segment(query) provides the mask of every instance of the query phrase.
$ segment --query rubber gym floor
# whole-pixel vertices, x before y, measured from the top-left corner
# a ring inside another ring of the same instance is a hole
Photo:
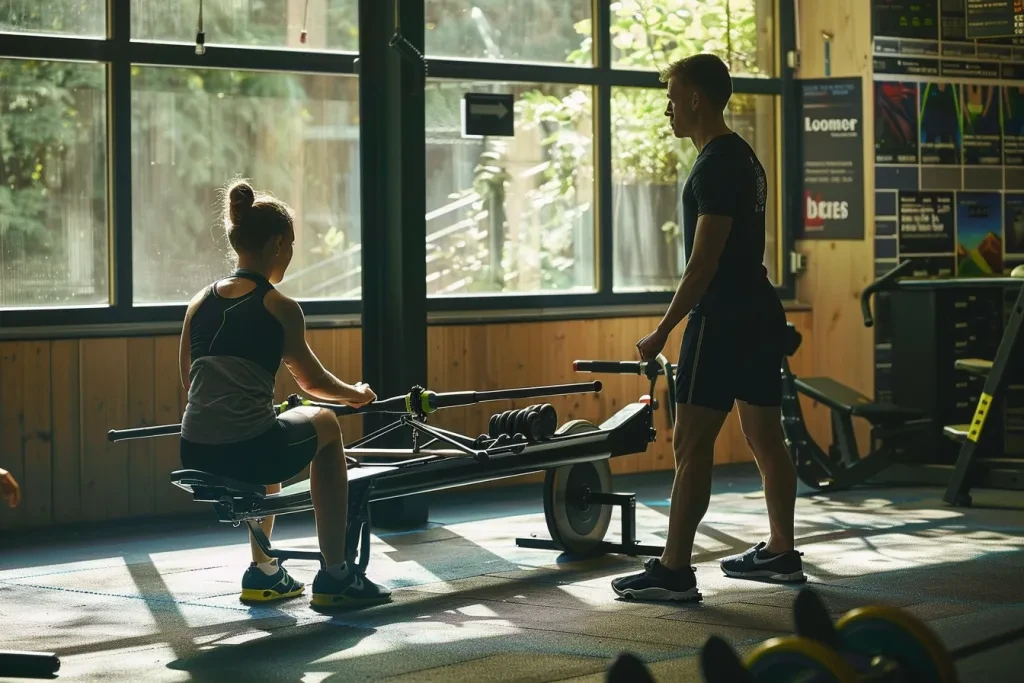
[[[705,601],[697,606],[619,601],[609,587],[610,579],[639,569],[642,559],[610,555],[582,562],[562,561],[556,552],[517,548],[516,536],[546,535],[538,484],[431,495],[430,525],[420,530],[374,535],[370,575],[394,589],[394,603],[330,618],[310,611],[307,595],[280,605],[249,608],[238,602],[238,581],[249,560],[246,532],[214,521],[212,508],[193,519],[105,525],[52,533],[8,536],[0,554],[0,630],[3,649],[55,651],[63,658],[59,681],[541,681],[601,682],[608,665],[620,651],[630,651],[645,659],[658,681],[700,681],[698,651],[711,633],[723,636],[743,653],[769,637],[793,632],[791,606],[798,588],[729,579],[720,574],[717,559],[747,548],[765,532],[763,500],[756,471],[747,465],[716,468],[715,494],[697,540],[695,563]],[[945,507],[939,489],[878,488],[821,496],[802,491],[797,505],[797,535],[809,579],[835,616],[867,603],[899,606],[926,620],[950,648],[1008,630],[1024,621],[1024,495],[975,490],[975,508]],[[616,491],[636,491],[639,541],[663,543],[671,473],[616,477]],[[962,681],[1024,680],[1024,644],[1018,642],[957,662]],[[273,539],[283,545],[316,548],[311,515],[280,517]],[[289,569],[310,587],[316,565],[290,561]],[[608,536],[617,537],[617,511]]]

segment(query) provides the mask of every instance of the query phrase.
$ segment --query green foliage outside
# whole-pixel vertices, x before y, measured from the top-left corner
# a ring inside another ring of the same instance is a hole
[[[133,141],[162,140],[178,161],[172,185],[176,192],[147,215],[174,220],[166,229],[185,232],[167,246],[181,259],[210,247],[211,190],[224,182],[220,169],[248,169],[253,138],[269,133],[265,104],[268,97],[288,110],[274,109],[279,120],[301,121],[308,117],[308,105],[324,95],[308,92],[306,79],[292,75],[179,68],[133,70]],[[92,173],[96,221],[106,223],[106,140],[96,132],[105,108],[94,106],[89,120],[83,120],[81,107],[101,99],[107,83],[105,69],[96,65],[0,59],[0,235],[7,259],[59,257],[61,236],[53,205],[54,194],[68,183],[67,173]],[[574,225],[593,208],[577,198],[578,189],[593,179],[593,92],[588,88],[562,88],[556,95],[546,86],[523,93],[517,100],[518,125],[540,129],[549,166],[528,200],[543,213],[545,238],[534,261],[543,269],[543,289],[562,289],[574,283],[571,266]],[[758,73],[754,0],[625,0],[612,3],[614,66],[658,71],[684,55],[709,50],[729,59],[734,72]],[[664,115],[665,99],[663,90],[613,89],[613,166],[616,183],[674,185],[693,161],[694,149],[673,139]],[[562,59],[570,64],[590,65],[593,45],[590,20],[572,20],[587,13],[590,1],[510,3],[506,0],[476,0],[500,44],[502,25],[515,36],[506,59]],[[48,32],[74,30],[101,35],[104,18],[91,0],[10,0],[0,8],[0,28]],[[231,43],[285,45],[280,19],[288,13],[288,0],[253,0],[251,17],[240,22],[232,2],[206,2],[205,17],[207,36],[229,34]],[[487,56],[488,45],[478,45],[479,22],[458,9],[466,4],[452,0],[427,1],[428,57],[432,45],[449,47],[450,56]],[[160,28],[157,39],[191,40],[195,17],[179,3],[132,0],[133,12],[144,6],[146,25]],[[473,188],[483,196],[478,210],[492,197],[503,197],[509,182],[503,144],[490,142],[484,146]],[[333,48],[356,49],[355,0],[331,0],[326,43]],[[428,94],[426,120],[449,118],[452,101]],[[146,93],[175,93],[172,110],[140,105]],[[211,99],[232,101],[230,122],[209,116]],[[285,165],[263,170],[266,185],[288,185]],[[308,247],[316,253],[330,252],[339,238],[335,230]],[[88,150],[101,162],[83,169]],[[217,164],[189,164],[195,158],[218,159]]]

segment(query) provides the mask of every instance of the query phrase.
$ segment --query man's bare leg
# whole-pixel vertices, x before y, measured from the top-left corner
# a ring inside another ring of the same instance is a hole
[[[770,539],[740,554],[725,558],[721,562],[722,571],[731,577],[765,579],[783,582],[800,582],[806,580],[802,567],[801,553],[795,551],[794,534],[794,515],[796,491],[796,471],[786,447],[781,425],[781,409],[777,407],[765,407],[737,401],[741,425],[762,476],[769,519]]]
[[[676,463],[676,470],[672,489],[666,545],[661,558],[646,561],[644,572],[615,579],[612,583],[613,589],[619,596],[632,599],[690,601],[701,599],[690,563],[696,531],[708,507],[710,501],[715,442],[726,417],[726,412],[688,404],[681,404],[676,406],[676,417],[673,435],[673,447]]]
[[[710,501],[715,442],[727,416],[725,412],[688,404],[677,404],[675,426],[673,434],[673,446],[676,468],[671,497],[668,531],[661,563],[671,571],[690,567],[694,540],[699,525],[707,511]]]

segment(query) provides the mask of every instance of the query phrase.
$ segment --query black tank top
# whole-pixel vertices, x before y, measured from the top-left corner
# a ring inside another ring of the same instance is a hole
[[[257,284],[252,291],[239,297],[231,298],[223,297],[216,292],[216,282],[211,286],[206,296],[194,313],[190,325],[190,349],[192,362],[207,356],[232,356],[248,360],[263,368],[272,376],[276,375],[282,359],[284,331],[280,323],[264,306],[264,296],[275,287],[259,273],[238,268],[232,277],[247,279]]]
[[[233,277],[248,279],[257,285],[252,291],[239,297],[229,298],[217,294],[215,282],[194,312],[190,324],[190,348],[191,358],[189,395],[182,421],[182,440],[200,444],[221,444],[245,441],[262,435],[275,426],[276,416],[273,406],[276,374],[282,361],[284,331],[280,323],[264,306],[264,297],[273,287],[261,274],[239,269]]]

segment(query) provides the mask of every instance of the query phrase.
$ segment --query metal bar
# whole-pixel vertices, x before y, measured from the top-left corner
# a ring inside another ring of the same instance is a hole
[[[612,82],[598,82],[595,88],[594,141],[597,193],[595,266],[596,266],[594,286],[599,294],[606,296],[614,293],[614,183],[611,93],[613,86]],[[595,60],[599,74],[610,73],[612,61],[612,47],[610,30],[611,20],[610,3],[605,0],[593,0],[592,5]]]
[[[257,71],[284,71],[293,73],[354,74],[357,54],[337,52],[317,52],[276,47],[223,46],[207,43],[205,54],[196,56],[194,44],[163,42],[144,42],[132,41],[127,52],[132,64],[201,68],[212,68]]]
[[[132,142],[131,63],[124,58],[130,41],[130,4],[125,2],[109,2],[107,11],[110,41],[114,48],[114,60],[108,68],[108,115],[107,126],[109,219],[108,260],[111,302],[122,317],[130,317],[133,301],[132,200]]]
[[[780,0],[778,4],[779,13],[777,42],[778,56],[781,74],[779,81],[781,98],[780,106],[781,118],[779,125],[779,152],[781,156],[781,177],[775,192],[781,204],[780,246],[781,250],[779,286],[778,290],[783,298],[794,298],[796,290],[796,275],[789,266],[789,254],[795,250],[796,240],[802,229],[803,220],[802,193],[793,189],[803,187],[801,160],[802,152],[799,125],[799,108],[796,72],[789,64],[787,57],[792,51],[796,55],[795,11],[793,0]]]
[[[115,58],[116,50],[114,42],[101,38],[85,38],[25,33],[5,33],[0,41],[0,58],[17,58],[49,60],[109,62]]]

